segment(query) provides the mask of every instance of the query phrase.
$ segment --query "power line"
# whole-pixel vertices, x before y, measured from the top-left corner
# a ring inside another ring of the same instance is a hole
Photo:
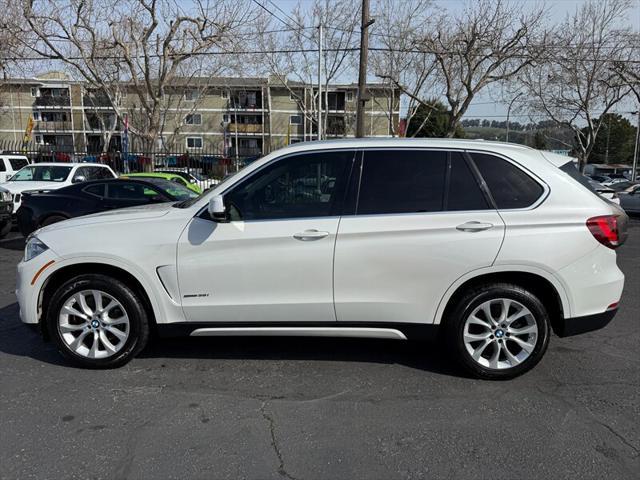
[[[242,50],[194,52],[177,52],[167,55],[170,57],[179,57],[184,55],[193,57],[200,56],[210,56],[272,54],[282,53],[283,54],[308,52],[309,48],[299,48],[295,49]],[[442,51],[431,49],[409,49],[382,47],[370,47],[369,51],[402,53],[435,54],[452,57],[465,53],[453,50]],[[76,56],[70,56],[43,55],[27,57],[8,56],[0,57],[1,60],[10,61],[43,61],[60,60],[79,61],[84,60],[88,57]],[[599,63],[607,63],[613,61],[624,64],[640,64],[640,60],[614,60],[607,58],[574,57],[570,60],[587,61]],[[514,54],[510,58],[531,59],[539,61],[554,61],[556,58],[550,56],[533,58],[527,55],[521,54]],[[322,48],[326,52],[354,52],[359,50],[359,47]],[[122,56],[118,55],[106,55],[102,56],[95,56],[95,60],[122,60]],[[149,54],[148,57],[153,58],[164,58],[164,54]],[[143,55],[134,55],[129,58],[143,58]]]

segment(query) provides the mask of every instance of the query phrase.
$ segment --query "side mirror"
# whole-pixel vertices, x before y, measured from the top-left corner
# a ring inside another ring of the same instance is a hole
[[[86,181],[86,177],[82,175],[78,175],[73,178],[72,183],[81,183]]]
[[[224,204],[224,200],[222,195],[214,195],[209,201],[208,208],[208,212],[212,220],[217,221],[215,222],[225,223],[229,221],[227,210]]]

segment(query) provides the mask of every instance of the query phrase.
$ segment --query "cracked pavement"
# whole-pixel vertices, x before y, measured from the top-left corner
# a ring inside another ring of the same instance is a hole
[[[160,340],[127,366],[111,371],[80,370],[67,366],[51,345],[20,324],[13,294],[16,264],[22,253],[22,239],[0,240],[0,478],[183,479],[400,479],[408,478],[535,479],[539,478],[614,479],[638,478],[640,464],[640,220],[633,219],[627,244],[619,250],[618,262],[628,278],[619,314],[605,330],[563,339],[553,336],[546,357],[531,373],[509,382],[485,382],[467,378],[449,364],[436,344],[352,339],[203,338]]]

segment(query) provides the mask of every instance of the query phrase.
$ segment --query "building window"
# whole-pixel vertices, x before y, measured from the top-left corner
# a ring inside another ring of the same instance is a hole
[[[352,102],[353,100],[353,92],[347,92],[346,95],[346,101],[348,102]]]
[[[228,90],[223,89],[221,92],[221,97],[225,99],[229,98],[229,94]]]
[[[33,114],[33,120],[36,121],[40,121],[40,112],[38,111],[34,111]]]
[[[202,121],[201,120],[201,114],[187,114],[185,118],[185,124],[188,125],[201,125]]]
[[[301,138],[291,138],[289,142],[289,144],[294,144],[303,142]]]
[[[31,96],[34,97],[39,97],[40,95],[39,88],[37,87],[32,87],[31,90]]]
[[[292,91],[290,91],[290,100],[293,101],[297,102],[298,100],[298,92]]]
[[[199,99],[200,97],[200,93],[198,90],[192,89],[193,90],[188,90],[186,91],[184,96],[186,101],[194,101]]]
[[[290,125],[301,125],[302,123],[302,116],[300,115],[290,115]]]
[[[43,140],[42,135],[35,135],[35,143],[38,144],[42,144],[43,142]]]
[[[230,115],[228,114],[223,114],[223,123],[229,123],[230,121]]]
[[[201,149],[203,145],[203,142],[202,137],[187,137],[186,141],[187,143],[187,148],[192,149]]]

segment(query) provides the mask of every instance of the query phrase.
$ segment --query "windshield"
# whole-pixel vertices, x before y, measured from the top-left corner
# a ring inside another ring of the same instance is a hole
[[[145,182],[146,181],[157,186],[170,195],[176,200],[181,201],[189,200],[198,198],[199,195],[181,184],[157,178],[145,178]]]
[[[41,166],[27,166],[18,171],[11,179],[11,181],[41,181],[64,182],[69,175],[73,167],[69,166],[63,166],[43,165]]]

